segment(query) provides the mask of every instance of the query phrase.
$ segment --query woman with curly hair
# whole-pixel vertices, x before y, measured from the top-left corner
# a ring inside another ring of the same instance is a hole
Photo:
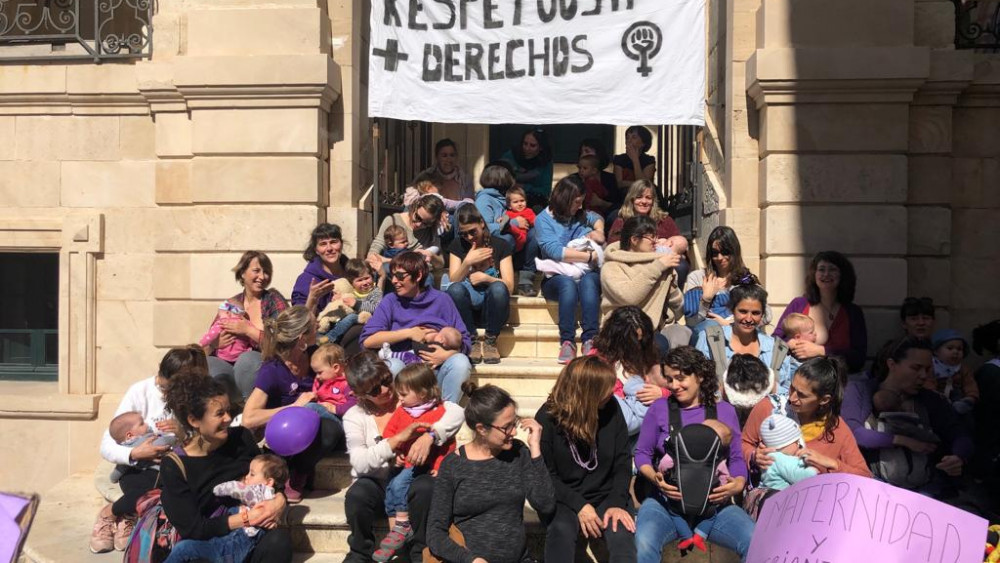
[[[594,342],[595,353],[614,369],[616,377],[614,395],[626,420],[630,437],[637,433],[650,404],[664,395],[659,365],[660,354],[666,352],[665,347],[661,349],[655,337],[663,338],[654,331],[650,318],[638,306],[625,306],[614,310],[606,320]]]
[[[541,449],[555,489],[556,505],[554,512],[539,515],[546,527],[545,561],[564,561],[575,552],[577,539],[581,532],[586,539],[604,538],[612,562],[636,562],[635,529],[629,490],[632,475],[626,423],[617,402],[612,400],[616,377],[613,369],[599,357],[590,356],[573,359],[561,372],[546,403],[540,408],[535,417],[542,429]]]
[[[680,409],[681,427],[702,423],[712,418],[725,425],[731,433],[733,446],[729,448],[727,461],[730,479],[712,490],[707,501],[718,508],[706,538],[696,535],[687,540],[704,551],[704,539],[732,550],[746,558],[755,524],[742,509],[732,503],[733,497],[742,492],[747,480],[747,469],[740,446],[741,432],[735,408],[728,403],[715,401],[718,387],[714,364],[693,347],[683,346],[668,353],[661,367],[672,395],[669,399],[660,399],[651,406],[643,422],[635,454],[635,463],[641,476],[650,482],[656,492],[640,505],[636,526],[636,541],[639,562],[660,562],[663,546],[679,537],[673,513],[668,505],[668,499],[678,501],[683,499],[680,489],[667,481],[655,462],[668,453],[664,447],[670,437],[670,409]]]
[[[173,376],[166,391],[166,406],[175,416],[181,427],[182,456],[165,456],[161,463],[161,502],[165,514],[183,540],[206,540],[227,535],[232,531],[248,526],[260,528],[263,534],[249,557],[250,562],[290,562],[292,555],[291,537],[287,528],[276,528],[288,501],[280,490],[273,499],[261,501],[251,509],[232,510],[212,492],[215,486],[227,481],[239,480],[248,473],[251,460],[261,452],[252,433],[243,427],[231,427],[230,404],[225,386],[198,370]]]
[[[786,338],[783,323],[785,317],[795,312],[809,316],[815,323],[815,342],[797,338],[788,338],[788,345],[793,356],[802,361],[814,357],[837,355],[844,358],[851,372],[858,372],[863,368],[867,354],[868,337],[864,312],[854,302],[857,279],[853,265],[847,257],[836,251],[824,251],[816,254],[811,261],[805,281],[806,288],[805,295],[793,299],[779,319],[773,335],[779,338]]]

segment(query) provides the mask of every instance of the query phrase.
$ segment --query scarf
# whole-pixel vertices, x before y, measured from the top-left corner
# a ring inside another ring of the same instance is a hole
[[[826,420],[825,416],[811,423],[801,425],[802,438],[806,443],[820,438],[824,435]]]
[[[438,405],[438,402],[433,400],[422,404],[411,407],[403,406],[402,408],[412,417],[416,419],[434,408]]]

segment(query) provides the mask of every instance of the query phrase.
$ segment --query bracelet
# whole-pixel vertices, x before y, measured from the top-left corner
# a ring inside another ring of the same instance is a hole
[[[241,508],[241,512],[243,524],[243,527],[250,527],[249,516],[249,509],[245,506]]]
[[[427,430],[426,434],[431,436],[432,438],[432,443],[437,444],[438,442],[438,436],[436,432],[432,428]]]

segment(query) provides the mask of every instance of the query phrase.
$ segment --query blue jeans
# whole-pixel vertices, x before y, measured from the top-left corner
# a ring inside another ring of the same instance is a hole
[[[462,396],[461,385],[470,378],[472,366],[467,355],[460,353],[456,353],[451,356],[438,368],[436,373],[438,384],[441,389],[443,400],[452,402],[458,404]]]
[[[599,322],[601,297],[600,276],[598,272],[591,271],[585,274],[578,280],[562,275],[556,275],[545,280],[541,287],[543,296],[547,301],[558,301],[558,309],[560,341],[574,342],[576,323],[576,311],[578,304],[581,309],[582,343],[593,339],[597,334]]]
[[[354,313],[346,315],[342,320],[338,321],[322,336],[326,336],[331,342],[338,342],[343,335],[355,324],[358,322],[358,314]]]
[[[485,286],[475,287],[467,279],[461,282],[453,283],[447,287],[447,292],[454,302],[466,327],[467,331],[474,337],[478,334],[473,313],[477,311],[482,311],[482,318],[485,324],[485,331],[488,336],[497,336],[508,320],[510,308],[510,293],[504,282],[496,281]]]
[[[236,529],[224,536],[220,536],[205,540],[182,540],[175,545],[164,563],[205,560],[241,563],[245,561],[256,546],[261,537],[265,534],[266,530],[259,530],[255,536],[249,537],[243,529]],[[238,513],[239,507],[229,509],[228,514]]]
[[[340,422],[340,420],[334,413],[330,412],[327,408],[320,404],[315,402],[311,402],[303,406],[318,413],[321,418],[331,419]]]
[[[527,233],[525,244],[521,251],[514,252],[512,259],[515,271],[527,272],[533,274],[536,270],[535,258],[539,257],[539,248],[535,233],[535,228],[530,228]],[[496,236],[503,239],[508,242],[512,249],[515,247],[515,238],[509,233],[498,233]]]
[[[386,516],[393,516],[398,512],[408,512],[408,495],[410,487],[416,476],[415,468],[403,468],[392,476],[386,486],[385,503]]]
[[[708,518],[704,518],[697,522],[693,531],[692,530],[688,518],[682,515],[670,511],[668,506],[668,512],[673,521],[677,534],[680,539],[688,539],[692,537],[695,532],[704,538],[708,537],[713,527],[717,514]]]
[[[665,502],[659,494],[646,499],[640,507],[636,522],[636,543],[639,563],[657,563],[661,561],[663,546],[679,537],[673,516],[668,510]],[[729,505],[717,512],[713,526],[707,537],[709,542],[731,550],[739,554],[744,562],[748,552],[755,524],[739,506]]]

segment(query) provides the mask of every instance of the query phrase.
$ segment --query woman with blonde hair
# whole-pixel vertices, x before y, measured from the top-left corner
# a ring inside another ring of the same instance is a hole
[[[293,406],[303,406],[313,401],[312,383],[315,374],[311,371],[309,348],[315,344],[317,325],[315,317],[310,310],[303,306],[294,306],[284,311],[275,318],[265,322],[264,331],[263,362],[255,380],[254,388],[247,400],[243,413],[242,425],[252,430],[261,429],[280,411]],[[285,492],[289,502],[298,502],[317,462],[326,454],[343,448],[344,434],[342,421],[323,417],[320,423],[320,430],[312,444],[304,451],[287,459],[290,470],[290,476]]]
[[[604,538],[612,562],[636,562],[635,529],[629,486],[632,475],[627,426],[617,402],[612,400],[616,377],[614,370],[596,355],[572,360],[561,372],[546,403],[539,409],[536,418],[542,428],[541,449],[556,492],[556,506],[554,512],[540,515],[546,528],[545,561],[564,561],[575,552],[577,538],[581,531],[586,539]]]
[[[654,246],[666,246],[666,242],[675,237],[682,237],[680,230],[675,222],[661,206],[656,188],[651,181],[640,179],[631,184],[616,217],[611,224],[608,234],[608,244],[620,242],[625,222],[629,219],[635,217],[647,217],[655,223]],[[671,250],[682,258],[673,270],[677,273],[677,283],[679,287],[683,287],[690,268],[687,258],[687,244],[680,245],[674,244]]]

